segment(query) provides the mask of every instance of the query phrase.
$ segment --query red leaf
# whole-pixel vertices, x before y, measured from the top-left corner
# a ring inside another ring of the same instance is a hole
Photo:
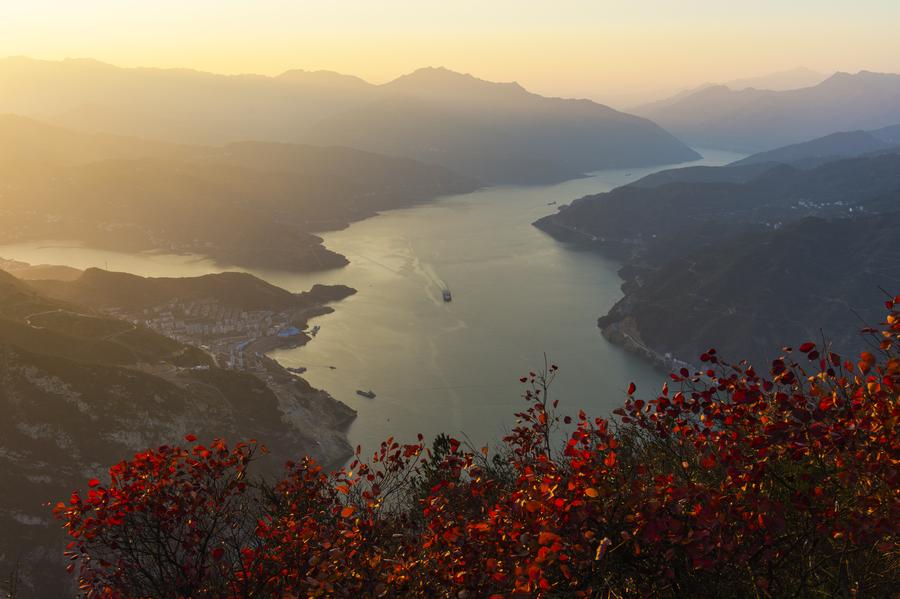
[[[100,485],[100,481],[98,479],[94,478],[88,482],[88,486],[92,488]]]
[[[633,382],[629,384],[627,394],[629,395],[633,395],[636,390],[636,386]]]
[[[549,531],[544,531],[539,534],[538,539],[538,543],[541,545],[549,545],[559,540],[560,539],[559,535]]]
[[[185,435],[184,439],[189,443],[194,443],[197,439],[196,435],[192,434],[187,434],[189,435]]]

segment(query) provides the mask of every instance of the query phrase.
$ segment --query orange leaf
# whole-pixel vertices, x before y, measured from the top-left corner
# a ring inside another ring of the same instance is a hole
[[[552,532],[544,531],[539,534],[538,541],[539,545],[548,545],[560,539],[558,535]]]
[[[616,452],[610,451],[604,460],[604,464],[608,467],[613,467],[616,462]]]

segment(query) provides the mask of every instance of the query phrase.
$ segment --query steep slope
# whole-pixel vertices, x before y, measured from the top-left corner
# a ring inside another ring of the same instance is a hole
[[[102,475],[100,466],[146,447],[178,442],[187,432],[197,434],[204,442],[220,436],[232,439],[264,438],[273,454],[262,465],[265,471],[276,471],[287,457],[310,454],[328,463],[342,462],[351,452],[343,432],[354,411],[267,361],[263,378],[246,371],[218,369],[206,353],[125,320],[114,319],[89,307],[50,298],[31,285],[0,270],[0,412],[0,484],[5,490],[0,506],[0,572],[18,571],[22,596],[66,596],[64,577],[46,574],[50,571],[62,573],[61,558],[62,533],[52,521],[45,502],[67,494],[86,477]],[[240,277],[219,276],[218,284],[203,280],[184,283],[131,281],[131,288],[165,299],[161,291],[212,287],[215,292],[226,293],[225,285],[245,290],[249,282]],[[259,301],[292,297],[303,305],[313,306],[312,297],[328,297],[320,290],[307,297],[254,284],[253,292]],[[108,273],[107,282],[114,285],[126,283],[114,273]],[[100,285],[89,286],[92,297],[102,297]],[[85,276],[92,280],[106,276],[88,270]]]
[[[766,150],[822,136],[835,131],[870,130],[888,126],[900,122],[900,75],[861,71],[856,74],[838,73],[815,86],[785,91],[747,89],[736,91],[724,86],[709,87],[671,103],[658,104],[637,109],[637,113],[655,121],[689,143],[705,147],[716,147],[755,152]]]
[[[641,351],[643,345],[659,355],[667,354],[696,364],[699,355],[714,346],[727,360],[749,359],[761,369],[767,365],[766,358],[775,355],[786,333],[790,339],[828,340],[839,354],[851,356],[869,346],[859,331],[865,326],[878,324],[882,316],[880,306],[900,280],[900,212],[883,215],[829,220],[808,218],[774,231],[739,236],[684,256],[642,276],[640,285],[632,285],[628,292],[598,323],[606,336]]]
[[[840,160],[809,169],[764,163],[710,170],[704,177],[706,181],[659,181],[657,185],[628,185],[604,194],[582,198],[534,224],[560,240],[608,252],[626,261],[622,271],[625,296],[600,323],[608,337],[656,360],[692,360],[707,347],[699,347],[700,342],[717,344],[733,358],[760,358],[770,353],[785,331],[794,332],[790,338],[810,337],[813,327],[828,325],[828,333],[841,351],[853,352],[864,348],[852,325],[857,312],[877,319],[879,289],[891,290],[898,280],[895,268],[900,239],[900,154],[885,154]],[[730,176],[759,166],[763,172],[744,182],[722,182]],[[877,313],[859,311],[864,305]]]

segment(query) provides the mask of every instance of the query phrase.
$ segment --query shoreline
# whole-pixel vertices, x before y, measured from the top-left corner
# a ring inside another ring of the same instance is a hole
[[[535,221],[532,225],[552,238],[577,250],[593,252],[620,263],[618,274],[621,282],[620,289],[623,295],[605,314],[597,318],[597,326],[604,338],[609,342],[646,361],[662,374],[667,374],[682,368],[695,369],[691,363],[646,344],[641,337],[634,320],[623,306],[629,300],[629,290],[640,284],[638,276],[627,277],[626,273],[636,270],[635,265],[630,262],[628,256],[629,252],[623,247],[611,246],[606,240],[560,224],[554,220],[555,214],[551,214]],[[615,313],[624,310],[625,314],[619,315]]]

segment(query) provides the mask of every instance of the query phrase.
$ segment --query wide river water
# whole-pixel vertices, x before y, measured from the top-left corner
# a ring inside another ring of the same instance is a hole
[[[565,412],[606,416],[623,401],[629,381],[652,393],[664,377],[638,358],[605,341],[595,323],[621,296],[618,263],[593,252],[577,251],[534,228],[530,223],[578,197],[611,189],[663,168],[601,171],[584,178],[547,186],[499,186],[388,212],[323,235],[327,247],[350,258],[346,268],[311,274],[251,271],[274,284],[299,292],[315,283],[351,285],[359,293],[334,305],[336,312],[312,320],[322,329],[307,346],[270,354],[285,366],[307,366],[306,378],[359,412],[348,433],[352,444],[362,444],[367,454],[388,436],[412,441],[419,431],[429,437],[441,432],[467,436],[476,447],[497,441],[514,423],[514,413],[524,407],[519,377],[544,365],[544,354],[561,368],[551,391]],[[224,269],[199,257],[150,254],[129,255],[46,242],[0,247],[0,257],[34,263],[65,264],[80,268],[95,266],[150,276],[192,276]],[[734,153],[700,150],[705,160],[693,164],[720,165],[742,157]],[[452,302],[443,302],[440,290],[446,285],[452,292]],[[356,395],[358,389],[375,391],[374,400]]]

